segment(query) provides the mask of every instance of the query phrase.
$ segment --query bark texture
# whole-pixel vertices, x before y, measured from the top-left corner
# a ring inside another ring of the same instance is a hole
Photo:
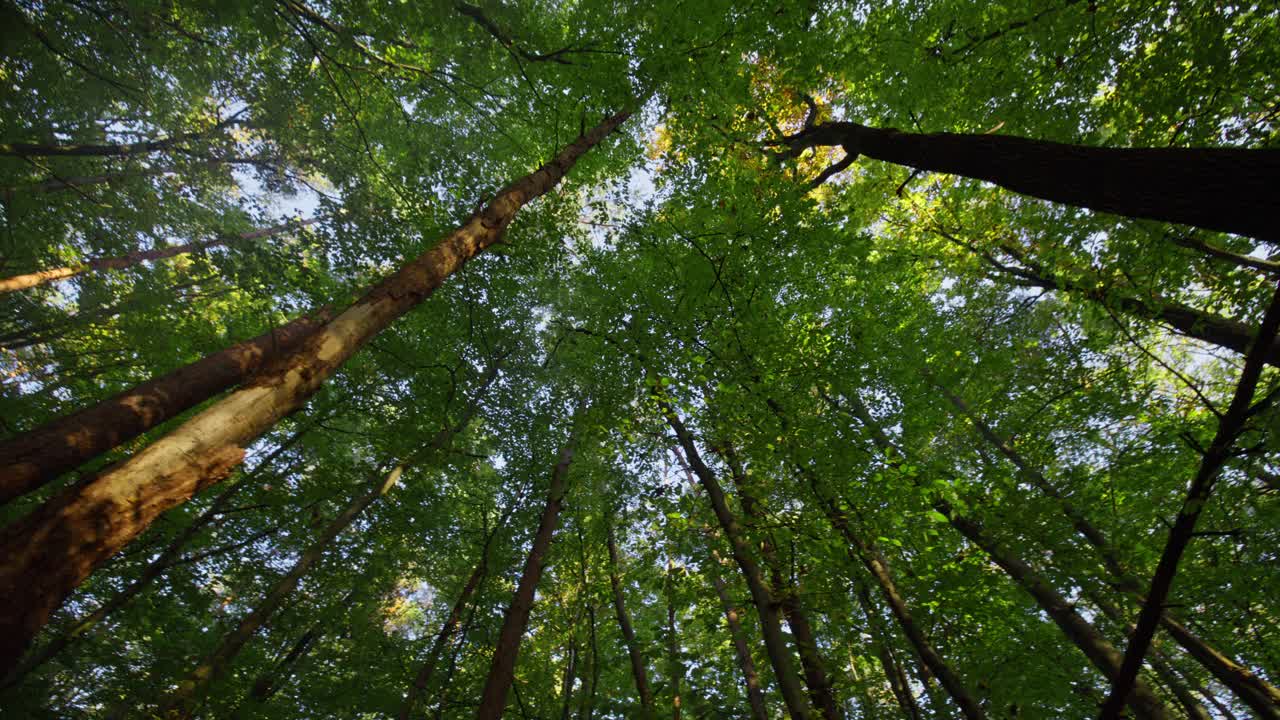
[[[297,348],[330,317],[326,310],[301,318],[122,392],[95,405],[51,422],[0,444],[0,468],[4,468],[0,486],[0,504],[42,487],[59,476],[128,441],[237,384],[241,384],[256,371],[274,359]]]
[[[849,160],[860,155],[925,171],[953,174],[987,181],[1021,194],[1082,208],[1126,216],[1179,223],[1273,241],[1280,238],[1272,209],[1280,205],[1280,150],[1220,148],[1101,148],[1044,141],[1012,136],[942,133],[920,134],[847,122],[830,122],[813,125],[785,140],[789,157],[815,146],[842,146]]]
[[[547,501],[543,511],[515,593],[505,615],[499,637],[494,649],[493,660],[482,691],[476,716],[477,720],[499,720],[504,713],[512,683],[522,637],[525,632],[534,601],[534,595],[544,567],[544,560],[559,522],[569,469],[574,456],[577,439],[576,429],[561,450],[558,460],[552,472]]]
[[[629,111],[611,116],[572,143],[541,168],[501,190],[493,200],[429,250],[374,287],[350,307],[311,336],[299,350],[265,368],[255,378],[130,459],[57,496],[0,534],[0,556],[7,559],[0,571],[0,595],[10,599],[9,611],[0,621],[0,672],[8,671],[65,597],[97,567],[150,525],[156,516],[223,478],[242,458],[245,444],[300,407],[347,360],[390,323],[419,304],[469,260],[498,241],[522,205],[552,189],[581,156],[625,121]]]

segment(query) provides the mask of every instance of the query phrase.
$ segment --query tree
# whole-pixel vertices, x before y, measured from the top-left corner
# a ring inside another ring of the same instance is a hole
[[[387,718],[891,718],[1280,718],[1280,568],[1277,325],[1280,13],[1273,3],[906,0],[890,3],[599,2],[148,3],[0,2],[0,204],[0,392],[0,707],[15,717]]]

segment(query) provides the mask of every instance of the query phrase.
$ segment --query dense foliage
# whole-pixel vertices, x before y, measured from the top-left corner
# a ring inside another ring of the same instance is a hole
[[[558,476],[564,502],[519,648],[505,713],[523,718],[1081,718],[1097,716],[1113,682],[1085,644],[1124,654],[1141,608],[1163,616],[1138,679],[1160,708],[1146,717],[1280,718],[1280,513],[1275,334],[1276,241],[1102,212],[1021,195],[987,182],[864,158],[825,173],[844,153],[831,143],[789,153],[786,139],[840,120],[913,133],[961,133],[1103,147],[1280,149],[1280,11],[1274,3],[1174,0],[546,2],[174,2],[163,0],[0,2],[0,277],[66,269],[0,294],[0,437],[8,440],[323,307],[337,313],[610,114],[634,110],[618,130],[586,151],[556,188],[525,206],[500,240],[358,351],[310,399],[247,446],[247,460],[163,514],[60,603],[0,692],[3,717],[137,717],[398,718],[418,677],[411,717],[476,718],[503,626]],[[0,521],[14,523],[115,467],[218,401],[215,396],[1,508]],[[257,607],[266,617],[183,707],[172,698]],[[1143,602],[1185,517],[1193,524],[1165,602]],[[760,634],[780,611],[787,658],[771,656]],[[1209,647],[1243,678],[1234,686],[1192,648]],[[263,612],[282,577],[310,554],[313,563]],[[784,696],[788,678],[805,692],[801,710]]]

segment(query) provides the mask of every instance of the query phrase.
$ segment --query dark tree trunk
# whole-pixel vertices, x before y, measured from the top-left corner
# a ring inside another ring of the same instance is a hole
[[[939,386],[944,395],[960,414],[972,423],[980,435],[1020,470],[1023,477],[1047,497],[1054,499],[1079,535],[1085,539],[1102,560],[1116,588],[1142,603],[1141,587],[1138,581],[1125,567],[1107,537],[1028,460],[969,407],[968,403],[947,388]],[[1238,698],[1266,720],[1280,720],[1280,690],[1237,662],[1221,653],[1176,621],[1166,609],[1159,620],[1171,637]],[[1120,622],[1123,616],[1119,609],[1097,597],[1096,602],[1113,621]]]
[[[324,622],[318,622],[312,626],[292,644],[288,653],[256,678],[245,701],[232,712],[232,720],[239,720],[257,717],[260,706],[274,696],[296,671],[297,665],[310,651],[318,640],[326,634],[327,627]],[[338,603],[338,608],[345,608],[355,595],[355,590],[350,590]]]
[[[891,691],[905,717],[909,720],[922,720],[921,710],[913,694],[906,674],[894,655],[879,615],[874,608],[868,587],[859,582],[855,589],[855,595],[865,617],[876,648],[877,654]]]
[[[745,539],[743,529],[729,508],[724,492],[711,469],[703,462],[691,435],[669,403],[659,398],[658,403],[664,417],[675,433],[689,465],[707,494],[718,522],[730,545],[732,555],[746,582],[759,616],[764,642],[785,704],[792,720],[807,720],[810,716],[809,707],[798,677],[791,664],[791,657],[782,632],[778,604],[766,584],[760,567],[751,555]]]
[[[916,134],[846,122],[816,124],[785,141],[793,157],[809,147],[842,146],[850,159],[859,155],[924,171],[953,174],[987,181],[1021,194],[1096,211],[1190,225],[1274,241],[1280,238],[1273,211],[1280,203],[1280,150],[1220,148],[1104,148],[1058,143],[1011,136],[942,133]]]
[[[588,617],[591,654],[589,681],[579,713],[579,720],[592,720],[600,671],[595,610],[594,605],[589,603],[586,608]]]
[[[799,588],[783,576],[781,563],[772,539],[764,535],[760,544],[762,558],[769,572],[771,585],[791,633],[800,658],[803,675],[812,702],[826,720],[843,720],[843,715],[833,695],[827,675],[824,661],[819,652],[813,629],[799,596]],[[746,472],[733,447],[726,442],[716,448],[728,466],[746,518],[748,529],[759,528],[765,521],[763,507],[748,486]]]
[[[1280,329],[1280,283],[1276,289],[1259,329],[1255,346],[1249,350],[1231,401],[1226,411],[1219,416],[1215,436],[1206,449],[1168,534],[1165,545],[1145,596],[1119,670],[1113,680],[1112,691],[1103,705],[1100,720],[1114,720],[1120,717],[1127,700],[1139,695],[1138,676],[1147,650],[1162,622],[1164,608],[1182,556],[1193,538],[1198,520],[1209,501],[1217,478],[1229,459],[1235,454],[1237,442],[1251,416],[1269,401],[1263,400],[1261,406],[1254,405],[1253,401],[1266,359]]]
[[[648,679],[643,654],[640,650],[625,604],[625,599],[620,574],[618,552],[612,524],[607,525],[607,544],[610,566],[610,581],[615,612],[628,654],[641,708],[641,717],[651,720],[656,717],[652,692]]]
[[[672,688],[672,720],[681,720],[682,711],[681,684],[685,671],[680,655],[680,648],[676,625],[676,613],[674,601],[675,581],[673,574],[673,565],[668,558],[666,575],[667,595],[667,631],[668,671]]]
[[[314,333],[302,347],[255,375],[254,381],[229,394],[131,458],[58,495],[0,533],[0,596],[9,599],[8,611],[0,620],[0,673],[8,671],[62,602],[90,573],[148,527],[163,512],[190,499],[198,491],[224,479],[243,458],[241,447],[302,406],[340,366],[387,326],[430,296],[451,274],[499,240],[522,206],[556,186],[578,159],[626,120],[628,111],[610,117],[569,145],[545,165],[501,190],[493,200],[429,250],[374,287],[350,307]]]
[[[766,705],[762,686],[741,624],[739,610],[730,600],[723,580],[718,572],[712,571],[712,581],[721,602],[740,667],[742,671],[753,720],[768,720],[769,716]]]
[[[1036,603],[1106,678],[1113,681],[1119,672],[1123,655],[1091,624],[1078,613],[1074,606],[1024,561],[992,538],[983,526],[973,519],[956,515],[947,505],[939,503],[934,506],[961,534],[982,550],[1034,599]],[[1143,680],[1137,679],[1127,702],[1137,717],[1152,720],[1165,720],[1176,716]]]
[[[883,556],[875,546],[865,542],[853,531],[843,517],[829,512],[828,516],[836,528],[850,544],[851,554],[861,561],[878,585],[887,604],[902,630],[925,667],[936,676],[951,698],[969,720],[985,720],[986,716],[979,703],[958,675],[941,656],[916,622],[906,601],[900,593]]]
[[[571,634],[566,663],[561,685],[561,694],[563,701],[561,715],[561,720],[569,720],[572,708],[573,688],[577,670],[577,656],[578,648],[576,634]]]
[[[309,629],[294,643],[287,655],[268,672],[261,674],[255,681],[250,690],[248,701],[255,704],[261,704],[270,699],[280,689],[282,681],[286,681],[292,673],[297,662],[309,652],[314,643],[322,634],[322,628],[318,625]]]
[[[494,651],[492,663],[482,691],[476,716],[477,720],[499,720],[504,712],[512,683],[521,640],[526,628],[533,604],[535,592],[543,570],[545,556],[551,544],[558,522],[566,487],[568,471],[574,455],[577,437],[575,429],[562,449],[552,473],[548,497],[516,591],[507,610]],[[578,418],[575,412],[575,425]]]
[[[0,444],[0,468],[4,468],[0,485],[0,504],[41,487],[61,475],[126,442],[237,384],[242,383],[266,363],[297,348],[329,318],[326,310],[308,317],[303,317],[120,393],[93,406],[56,420]]]
[[[579,551],[579,572],[580,586],[587,597],[585,608],[588,621],[590,652],[590,668],[578,714],[579,720],[591,720],[594,708],[599,672],[599,662],[594,597],[586,590],[591,586],[588,580],[586,544],[582,525],[579,521],[577,528]]]
[[[458,595],[446,619],[436,636],[429,651],[408,691],[398,717],[402,720],[409,720],[418,698],[428,687],[438,661],[449,641],[460,625],[463,613],[472,595],[478,588],[487,571],[487,555],[488,543],[486,542],[481,558]]]

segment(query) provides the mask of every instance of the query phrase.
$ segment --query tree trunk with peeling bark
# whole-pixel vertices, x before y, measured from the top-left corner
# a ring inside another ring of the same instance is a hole
[[[615,130],[631,113],[621,111],[574,141],[540,169],[507,186],[488,204],[425,253],[383,281],[308,339],[304,346],[260,372],[255,378],[128,460],[59,495],[0,533],[0,557],[7,558],[0,570],[0,595],[9,599],[10,609],[0,621],[0,673],[10,669],[35,635],[69,593],[97,567],[144,530],[161,513],[188,500],[199,491],[224,479],[243,458],[242,446],[303,405],[341,365],[393,321],[421,303],[466,262],[497,242],[523,205],[553,188],[583,154]]]
[[[0,468],[5,469],[0,484],[0,504],[42,487],[59,476],[132,439],[235,385],[240,384],[269,362],[296,349],[330,317],[328,311],[301,318],[115,395],[93,406],[55,420],[0,444]]]
[[[557,527],[565,493],[568,472],[573,459],[577,442],[577,413],[575,413],[575,428],[561,450],[552,474],[546,502],[515,593],[505,615],[498,639],[494,647],[493,660],[482,691],[476,715],[476,720],[499,720],[504,713],[512,683],[522,637],[525,632],[534,601],[534,595],[544,567],[544,559],[550,547]]]

